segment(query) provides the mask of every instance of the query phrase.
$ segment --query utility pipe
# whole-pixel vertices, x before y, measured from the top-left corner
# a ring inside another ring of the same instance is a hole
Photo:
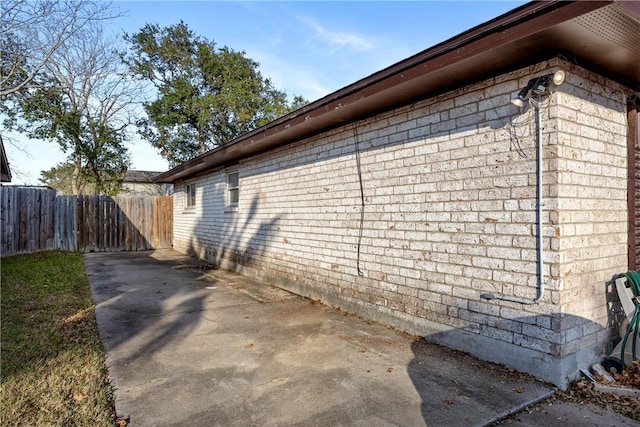
[[[537,294],[535,299],[531,300],[527,300],[489,293],[480,294],[480,298],[487,300],[498,300],[518,303],[526,305],[531,305],[538,304],[542,298],[545,292],[543,272],[544,271],[542,221],[542,183],[543,179],[542,156],[543,152],[542,148],[542,136],[541,115],[539,106],[542,96],[538,92],[536,102],[534,102],[536,133],[536,155],[537,177],[536,200],[536,219],[537,249]]]

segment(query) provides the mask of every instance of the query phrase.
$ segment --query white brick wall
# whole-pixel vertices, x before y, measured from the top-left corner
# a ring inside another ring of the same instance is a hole
[[[552,109],[558,128],[556,143],[557,161],[554,165],[556,169],[557,214],[553,240],[559,259],[563,261],[558,265],[557,278],[562,289],[558,300],[562,310],[584,320],[566,331],[564,345],[577,350],[593,345],[608,344],[607,325],[612,324],[612,314],[608,302],[604,284],[611,281],[613,275],[627,270],[627,150],[626,97],[620,88],[604,79],[575,67],[568,70],[566,81],[557,97],[557,108]]]
[[[267,280],[351,310],[371,313],[372,307],[393,317],[414,320],[400,326],[413,332],[410,322],[421,321],[470,333],[481,339],[560,358],[590,346],[609,343],[605,282],[626,268],[626,154],[625,99],[619,86],[574,66],[553,60],[402,108],[240,162],[240,202],[237,212],[224,211],[225,171],[221,169],[197,179],[197,208],[187,212],[184,207],[184,186],[175,186],[174,248]],[[520,111],[508,101],[532,77],[554,71],[559,65],[567,71],[567,80],[542,108],[544,156],[544,235],[546,294],[538,306],[480,300],[484,291],[528,300],[536,297],[535,176],[535,130],[533,108]],[[365,209],[358,266],[358,241],[361,213],[361,200],[355,137],[358,141]],[[505,358],[478,355],[508,364]]]

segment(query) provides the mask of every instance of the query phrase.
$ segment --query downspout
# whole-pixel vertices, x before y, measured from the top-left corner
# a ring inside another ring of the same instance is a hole
[[[545,293],[543,272],[544,270],[544,258],[542,226],[542,186],[543,178],[542,157],[543,153],[542,146],[542,129],[541,122],[540,103],[542,96],[538,93],[537,100],[533,102],[535,113],[536,137],[536,164],[537,168],[536,203],[536,230],[537,240],[536,244],[537,248],[537,291],[536,298],[532,300],[527,300],[489,293],[480,294],[480,298],[487,300],[498,300],[528,305],[538,304]]]

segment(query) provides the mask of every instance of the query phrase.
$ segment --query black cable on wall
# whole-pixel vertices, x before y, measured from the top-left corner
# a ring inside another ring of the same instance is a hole
[[[357,272],[359,276],[364,276],[362,269],[361,271],[360,262],[361,246],[363,234],[364,219],[365,211],[365,200],[363,184],[360,155],[359,140],[357,129],[357,125],[355,123],[353,129],[354,130],[355,148],[355,153],[358,177],[360,189],[361,203],[359,231],[358,237],[357,250]]]

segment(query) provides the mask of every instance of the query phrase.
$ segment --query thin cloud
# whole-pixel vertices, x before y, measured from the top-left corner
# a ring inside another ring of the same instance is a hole
[[[249,48],[248,55],[260,64],[259,69],[263,76],[269,78],[276,87],[282,90],[286,88],[287,96],[302,96],[308,100],[312,101],[322,97],[334,90],[321,82],[321,78],[322,74],[321,70],[316,70],[306,65],[287,60],[272,54],[261,48]]]
[[[335,51],[342,48],[349,48],[358,51],[368,51],[373,49],[376,47],[368,39],[358,34],[348,32],[331,30],[326,28],[309,18],[301,18],[302,22],[314,30],[314,35],[311,39],[319,39],[335,47],[330,51]]]

